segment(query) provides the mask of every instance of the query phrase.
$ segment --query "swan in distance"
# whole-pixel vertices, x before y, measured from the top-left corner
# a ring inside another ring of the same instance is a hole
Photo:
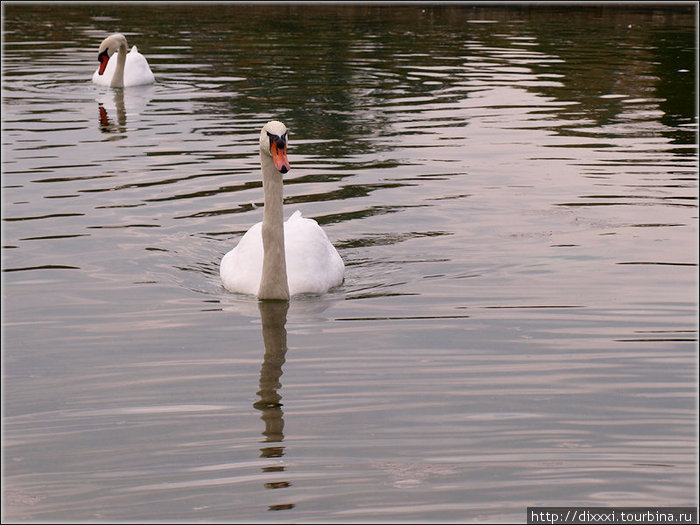
[[[262,171],[264,198],[263,220],[250,228],[231,251],[225,254],[220,263],[220,277],[225,288],[232,292],[255,295],[262,300],[288,300],[292,296],[303,293],[321,294],[341,284],[344,278],[344,263],[325,233],[315,220],[303,217],[300,211],[295,211],[285,222],[283,215],[283,175],[291,169],[286,155],[288,136],[286,125],[278,121],[270,121],[262,128],[260,136],[260,159]]]
[[[126,37],[120,33],[115,33],[104,39],[100,45],[98,55],[99,66],[93,75],[92,81],[99,85],[117,88],[152,84],[156,81],[145,57],[139,52],[136,46],[132,47],[131,51],[127,52],[128,47]]]

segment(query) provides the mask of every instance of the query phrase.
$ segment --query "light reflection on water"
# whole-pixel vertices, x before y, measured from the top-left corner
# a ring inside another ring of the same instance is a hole
[[[697,223],[697,169],[694,104],[694,17],[687,9],[566,9],[319,7],[288,6],[279,24],[271,24],[257,6],[160,7],[5,7],[3,66],[3,237],[4,513],[9,520],[267,520],[275,510],[282,519],[523,521],[527,505],[693,505],[695,496]],[[218,260],[263,213],[256,143],[260,126],[273,117],[291,128],[290,175],[285,182],[286,214],[298,208],[321,223],[346,262],[346,282],[335,293],[270,306],[223,291],[218,278]],[[117,92],[90,84],[97,43],[111,30],[123,30],[148,58],[159,82],[152,86]],[[51,27],[72,27],[69,38]]]

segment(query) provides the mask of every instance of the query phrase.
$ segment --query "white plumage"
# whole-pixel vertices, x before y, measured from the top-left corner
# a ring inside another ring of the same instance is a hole
[[[344,263],[324,231],[315,220],[303,217],[298,209],[284,223],[285,254],[289,292],[290,296],[303,293],[321,294],[343,283],[344,275]],[[224,287],[230,291],[253,295],[257,295],[262,275],[263,247],[261,232],[263,222],[258,222],[251,227],[240,240],[237,246],[226,254],[221,261],[220,274]]]

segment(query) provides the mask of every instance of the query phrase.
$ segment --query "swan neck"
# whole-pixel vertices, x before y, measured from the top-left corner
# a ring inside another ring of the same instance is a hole
[[[264,201],[264,209],[262,225],[263,259],[262,274],[258,297],[263,300],[289,300],[289,293],[286,268],[284,234],[283,203],[283,181],[282,174],[275,168],[271,156],[261,153],[261,160],[263,179]]]
[[[114,88],[119,88],[124,87],[124,75],[127,51],[127,47],[126,43],[122,43],[119,48],[117,56],[117,63],[112,80],[110,86]]]

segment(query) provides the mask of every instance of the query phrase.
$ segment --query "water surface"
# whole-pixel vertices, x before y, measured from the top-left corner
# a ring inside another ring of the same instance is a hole
[[[697,279],[696,12],[690,7],[282,6],[224,5],[3,4],[3,511],[6,521],[315,521],[524,522],[527,505],[697,506]],[[291,129],[285,192],[286,215],[298,209],[321,224],[347,264],[344,286],[321,297],[298,297],[286,305],[265,305],[221,288],[218,261],[263,214],[257,142],[261,125],[274,117]],[[147,57],[158,82],[152,86],[116,91],[91,84],[99,41],[118,30]]]

